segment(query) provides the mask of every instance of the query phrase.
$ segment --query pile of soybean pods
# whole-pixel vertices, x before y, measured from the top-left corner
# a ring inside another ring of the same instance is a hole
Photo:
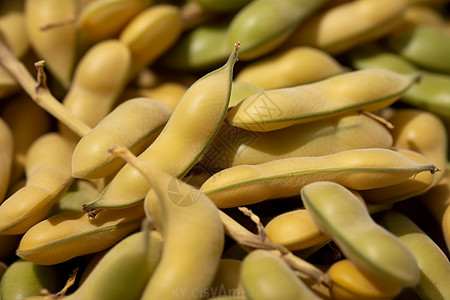
[[[14,0],[0,3],[0,299],[134,300],[217,299],[279,300],[301,299],[360,300],[414,299],[450,300],[450,168],[448,150],[450,123],[450,0]]]

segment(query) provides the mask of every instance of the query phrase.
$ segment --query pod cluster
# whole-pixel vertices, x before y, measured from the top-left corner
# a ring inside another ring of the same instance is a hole
[[[0,299],[135,300],[219,299],[258,300],[362,300],[450,300],[450,175],[448,142],[450,135],[450,0],[165,0],[17,0],[0,2]]]

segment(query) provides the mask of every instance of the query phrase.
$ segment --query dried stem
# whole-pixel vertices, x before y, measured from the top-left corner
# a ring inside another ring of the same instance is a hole
[[[46,81],[46,77],[44,69],[44,61],[40,61],[35,64],[38,73],[37,77],[37,81],[33,78],[21,61],[16,57],[11,52],[0,39],[0,63],[11,75],[19,84],[23,89],[36,103],[59,121],[65,125],[81,137],[87,134],[91,129],[89,126],[79,119],[74,116],[65,106],[52,95],[47,86]]]

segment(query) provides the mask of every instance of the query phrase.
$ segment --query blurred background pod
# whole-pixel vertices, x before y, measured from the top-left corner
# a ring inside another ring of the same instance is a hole
[[[77,29],[80,33],[82,39],[89,44],[94,44],[99,41],[117,37],[122,29],[137,15],[147,7],[153,4],[153,0],[91,0],[86,2],[81,7],[81,9],[77,17],[76,24]]]
[[[2,203],[7,192],[11,180],[11,171],[13,162],[14,152],[14,137],[12,132],[8,124],[0,117],[0,162],[1,160],[0,169],[0,203]]]
[[[201,6],[210,11],[217,12],[234,12],[240,9],[246,5],[253,0],[229,0],[225,1],[221,0],[193,0],[196,2],[200,4]]]
[[[18,58],[23,58],[30,48],[30,42],[25,27],[24,4],[24,0],[18,0],[14,1],[0,1],[0,38]],[[19,86],[16,81],[4,68],[0,66],[0,100],[10,95],[19,90]]]
[[[72,79],[72,75],[77,59],[77,32],[76,25],[74,21],[77,13],[77,4],[75,0],[59,1],[61,0],[25,0],[25,7],[24,5],[26,30],[31,46],[39,58],[45,61],[47,67],[51,74],[62,87],[64,89],[68,88]]]
[[[401,22],[401,17],[407,6],[406,0],[391,1],[389,0],[359,0],[345,2],[318,13],[298,26],[298,28],[283,46],[284,47],[301,46],[299,45],[316,47],[334,55],[342,53],[358,45],[381,38],[386,35]]]
[[[273,51],[286,41],[298,26],[321,8],[328,0],[307,1],[301,0],[255,0],[250,2],[236,13],[230,23],[226,38],[226,48],[228,52],[238,40],[243,44],[240,50],[240,59],[246,61],[258,58]]]
[[[28,149],[35,139],[48,132],[53,127],[53,121],[50,115],[29,98],[29,96],[23,93],[19,93],[11,98],[4,104],[0,113],[1,116],[10,128],[13,135],[14,145],[14,154],[11,173],[11,184],[24,177],[25,157]]]

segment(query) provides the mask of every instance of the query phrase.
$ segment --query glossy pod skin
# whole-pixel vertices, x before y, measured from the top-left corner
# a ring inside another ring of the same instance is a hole
[[[3,300],[12,300],[23,299],[27,297],[39,296],[42,289],[46,289],[51,293],[56,293],[63,287],[63,283],[61,279],[61,274],[56,266],[43,266],[21,259],[17,259],[10,264],[1,279],[0,286],[0,298]]]
[[[260,202],[269,199],[288,197],[297,195],[302,186],[318,180],[326,180],[335,182],[356,190],[363,190],[392,185],[403,181],[423,171],[436,172],[436,167],[431,164],[422,165],[411,160],[399,152],[382,148],[348,150],[323,156],[313,157],[300,157],[281,159],[257,165],[243,165],[225,169],[213,175],[201,186],[201,190],[212,199],[219,208],[226,208],[247,205]]]
[[[149,232],[145,230],[133,233],[125,237],[112,247],[100,260],[79,287],[71,294],[63,299],[70,300],[94,300],[103,299],[116,300],[123,299],[136,300],[140,299],[141,293],[147,282],[151,277],[160,260],[163,244],[162,236],[156,231]]]
[[[88,126],[93,127],[99,123],[113,108],[128,79],[128,75],[131,64],[131,53],[127,46],[121,42],[115,39],[101,41],[88,50],[77,65],[73,79],[71,82],[69,90],[62,101],[63,105],[76,117],[85,122]],[[66,136],[70,137],[76,141],[80,138],[62,124],[60,124],[60,131]]]
[[[34,141],[27,152],[25,165],[26,175],[26,181],[25,185],[8,197],[0,206],[0,234],[20,234],[24,233],[35,224],[44,219],[50,208],[58,199],[58,198],[68,187],[72,183],[71,170],[71,159],[74,145],[69,142],[59,134],[55,132],[50,132],[41,136]]]
[[[257,249],[249,253],[243,260],[240,273],[241,283],[244,289],[246,299],[253,300],[286,299],[284,300],[305,299],[317,300],[321,299],[319,296],[315,295],[313,291],[303,282],[283,259],[276,255],[268,251]]]
[[[447,283],[447,280],[450,275],[450,263],[444,251],[417,225],[410,218],[403,214],[393,211],[382,212],[378,219],[379,224],[394,234],[412,251],[418,262],[421,272],[421,278],[419,284],[414,287],[414,289],[421,299],[428,300],[442,300],[450,298],[450,287]]]
[[[286,43],[285,47],[300,46],[309,46],[318,48],[334,55],[340,54],[358,45],[374,40],[378,39],[386,35],[402,21],[401,17],[405,11],[407,6],[407,1],[401,0],[397,1],[383,0],[358,0],[356,1],[347,1],[341,4],[334,6],[315,15],[299,26],[297,30],[293,33]]]
[[[72,158],[72,175],[77,178],[99,178],[110,175],[117,171],[125,164],[123,160],[115,158],[106,151],[114,145],[122,145],[132,150],[135,154],[140,153],[146,149],[156,138],[164,126],[171,115],[171,110],[158,101],[148,98],[141,97],[129,99],[116,107],[106,116],[86,135],[80,139],[74,150]]]
[[[265,90],[289,87],[314,82],[346,71],[345,67],[340,64],[336,59],[327,53],[317,48],[300,46],[280,51],[267,57],[262,58],[247,65],[241,70],[236,77],[235,81],[240,82],[246,82],[254,84]],[[271,76],[266,75],[271,74]]]
[[[142,205],[139,207],[133,207],[121,210],[105,211],[99,212],[93,220],[86,214],[82,212],[63,213],[52,216],[38,223],[31,228],[23,235],[16,253],[20,257],[28,261],[43,265],[52,265],[64,262],[76,257],[101,251],[112,246],[125,237],[136,230],[141,226],[142,220],[144,213]]]
[[[401,287],[414,287],[420,282],[420,270],[417,260],[409,248],[397,237],[376,223],[371,217],[359,199],[343,186],[336,183],[324,181],[317,181],[302,188],[300,193],[304,204],[316,225],[320,230],[334,241],[345,256],[364,272],[382,281],[388,281]]]
[[[291,126],[279,130],[266,132],[256,132],[244,130],[226,123],[222,127],[202,158],[201,163],[209,170],[214,171],[245,164],[253,165],[290,157],[311,156],[320,156],[352,149],[367,148],[390,148],[393,144],[393,139],[390,131],[383,124],[364,114],[353,112],[339,116]]]
[[[156,140],[143,152],[138,156],[141,160],[145,161],[166,172],[177,177],[182,177],[192,168],[216,134],[225,117],[229,101],[231,86],[233,67],[237,59],[237,47],[224,66],[210,73],[199,79],[188,89]],[[85,211],[102,208],[109,208],[129,206],[143,201],[150,188],[149,184],[143,176],[132,166],[126,164],[115,176],[105,189],[97,200],[88,204],[84,207]],[[193,118],[197,122],[192,122]]]
[[[32,49],[46,62],[46,66],[54,77],[55,77],[64,89],[68,88],[72,79],[72,74],[77,58],[77,36],[76,25],[72,22],[53,28],[41,31],[41,27],[68,20],[76,16],[77,4],[75,0],[62,1],[58,0],[26,0],[24,8],[26,29]]]
[[[397,35],[392,36],[389,40],[389,45],[393,50],[422,68],[439,72],[450,74],[450,64],[448,61],[448,54],[450,51],[450,33],[433,26],[419,25]]]
[[[270,240],[283,245],[292,251],[305,249],[329,240],[329,237],[325,236],[317,227],[312,220],[308,212],[304,209],[298,209],[278,215],[272,219],[266,224],[265,229],[266,233]]]
[[[414,85],[402,95],[400,101],[421,109],[432,112],[445,119],[450,119],[450,111],[447,104],[450,93],[450,76],[446,74],[421,70],[415,65],[401,55],[381,49],[372,44],[358,47],[348,53],[347,57],[354,68],[360,70],[370,68],[382,68],[402,74],[411,74],[420,71],[421,75],[420,84]]]
[[[358,300],[362,299],[381,300],[395,299],[396,296],[401,292],[402,288],[395,285],[390,285],[390,283],[386,281],[380,281],[365,273],[348,259],[342,259],[332,264],[327,273],[333,283],[330,292],[333,300]]]
[[[301,85],[295,87],[269,90],[250,96],[229,111],[226,119],[233,125],[250,131],[271,131],[294,125],[331,117],[348,112],[361,110],[374,111],[390,105],[399,99],[418,79],[418,75],[403,75],[379,68],[348,72],[309,84]]]

